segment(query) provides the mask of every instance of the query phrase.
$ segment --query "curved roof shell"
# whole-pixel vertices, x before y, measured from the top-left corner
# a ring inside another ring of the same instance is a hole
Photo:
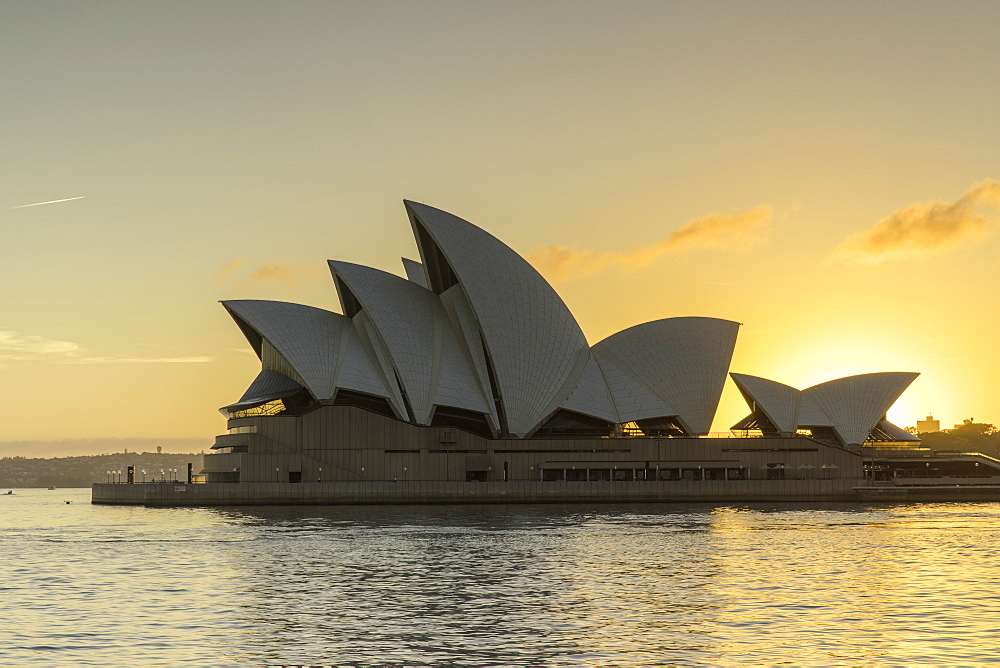
[[[314,399],[321,401],[332,398],[336,389],[341,387],[379,396],[388,396],[385,386],[371,363],[349,318],[323,309],[285,302],[258,300],[235,300],[222,303],[238,323],[266,367],[266,351],[269,346],[287,363],[290,377],[307,388]],[[286,369],[276,368],[272,370],[284,373]]]
[[[793,431],[798,428],[819,427],[832,427],[845,444],[858,445],[864,443],[877,425],[884,424],[883,431],[898,435],[906,432],[882,419],[890,407],[919,374],[910,372],[881,372],[850,376],[825,382],[800,391],[786,385],[758,377],[734,373],[730,374],[751,407],[762,410],[779,431]],[[908,436],[899,440],[914,440]]]
[[[429,288],[423,265],[419,262],[404,257],[401,259],[407,279],[425,288]]]
[[[759,377],[735,373],[729,374],[747,401],[751,406],[761,410],[780,432],[787,433],[794,433],[798,427],[800,398],[801,394],[798,389],[770,380]]]
[[[676,416],[689,434],[706,434],[710,431],[732,357],[740,323],[721,319],[702,317],[681,317],[664,319],[640,324],[617,333],[596,344],[593,349],[599,358],[607,359],[655,394],[663,403],[667,412],[660,416]],[[618,408],[622,419],[627,422],[629,413]]]
[[[850,376],[822,383],[803,390],[803,394],[813,400],[830,419],[843,441],[848,444],[862,444],[891,406],[919,374],[908,372],[883,372]]]
[[[458,340],[437,295],[414,282],[380,270],[346,262],[330,261],[329,265],[335,279],[346,313],[352,308],[361,308],[368,315],[387,351],[393,373],[386,373],[390,378],[397,374],[417,424],[429,424],[435,405],[442,404],[480,412],[488,412],[474,374],[465,362]]]
[[[581,374],[585,371],[589,347],[581,329],[561,298],[527,261],[496,238],[461,218],[427,205],[406,201],[407,207],[431,289],[438,295],[457,284],[461,286],[473,310],[489,357],[509,432],[518,436],[530,433],[544,419],[550,406],[562,399],[559,394],[575,384],[574,372]]]
[[[595,417],[614,423],[621,422],[608,382],[595,355],[592,352],[587,361],[587,365],[576,386],[566,399],[561,403],[560,408]]]

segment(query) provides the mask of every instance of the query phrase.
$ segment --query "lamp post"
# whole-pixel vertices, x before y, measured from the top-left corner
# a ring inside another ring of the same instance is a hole
[[[361,476],[363,482],[365,479],[365,467],[361,467]]]
[[[276,467],[276,482],[280,482],[280,468]]]
[[[110,470],[107,470],[106,473],[106,482],[109,483],[111,482],[111,474]]]
[[[141,470],[142,478],[142,482],[145,483],[146,471],[147,470]]]
[[[160,469],[161,478],[161,482],[164,482],[166,476],[163,468]]]
[[[407,467],[403,467],[404,479],[405,482],[407,479]]]
[[[318,472],[318,477],[317,481],[320,482],[322,481],[322,467],[319,467]]]

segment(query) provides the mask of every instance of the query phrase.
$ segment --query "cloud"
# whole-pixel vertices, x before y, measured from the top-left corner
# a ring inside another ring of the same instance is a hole
[[[225,263],[216,273],[216,278],[221,280],[228,278],[234,274],[238,270],[249,263],[247,260],[237,258]]]
[[[1000,217],[1000,180],[986,179],[975,184],[953,203],[938,201],[911,204],[880,220],[872,227],[849,237],[834,250],[831,259],[870,264],[928,254],[968,243],[991,232]]]
[[[79,196],[68,198],[55,200],[40,202],[22,205],[12,207],[8,207],[8,211],[9,210],[32,207],[51,204],[64,202],[77,200],[85,198],[87,196]]]
[[[266,282],[281,282],[293,285],[303,284],[311,281],[321,274],[321,270],[311,263],[304,263],[297,265],[285,262],[268,262],[259,266],[240,286],[246,286]]]
[[[115,357],[86,357],[72,358],[65,361],[77,364],[187,364],[195,363],[196,364],[212,362],[213,358],[209,356],[192,356],[188,357],[161,357],[139,358]]]
[[[35,335],[25,335],[7,330],[0,330],[0,359],[33,359],[70,356],[79,353],[79,347],[76,343],[47,338]]]
[[[740,250],[748,247],[757,240],[756,235],[764,229],[774,216],[773,206],[764,205],[751,209],[728,214],[714,213],[687,222],[668,236],[653,244],[623,252],[611,251],[597,251],[562,245],[536,249],[527,254],[526,258],[533,266],[552,280],[561,281],[588,276],[610,267],[616,267],[632,270],[646,266],[666,255],[686,249],[699,247],[730,251]]]
[[[204,356],[176,357],[101,357],[83,356],[81,347],[74,342],[51,339],[35,335],[26,335],[7,330],[0,330],[0,361],[45,361],[76,364],[138,363],[147,364],[205,363],[213,361],[212,357]]]

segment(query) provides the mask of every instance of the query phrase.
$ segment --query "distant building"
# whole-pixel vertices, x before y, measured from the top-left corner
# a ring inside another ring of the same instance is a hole
[[[917,420],[917,433],[928,433],[941,431],[940,426],[940,421],[933,418],[929,413],[926,420]]]

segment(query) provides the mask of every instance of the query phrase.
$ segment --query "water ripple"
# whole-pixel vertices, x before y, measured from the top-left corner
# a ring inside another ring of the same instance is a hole
[[[935,504],[908,506],[846,504],[730,506],[546,506],[155,509],[90,506],[85,490],[20,490],[0,507],[0,575],[7,615],[0,631],[0,663],[14,665],[261,665],[265,664],[574,665],[827,665],[974,664],[992,661],[1000,636],[991,623],[1000,613],[993,550],[1000,528],[999,504]]]

